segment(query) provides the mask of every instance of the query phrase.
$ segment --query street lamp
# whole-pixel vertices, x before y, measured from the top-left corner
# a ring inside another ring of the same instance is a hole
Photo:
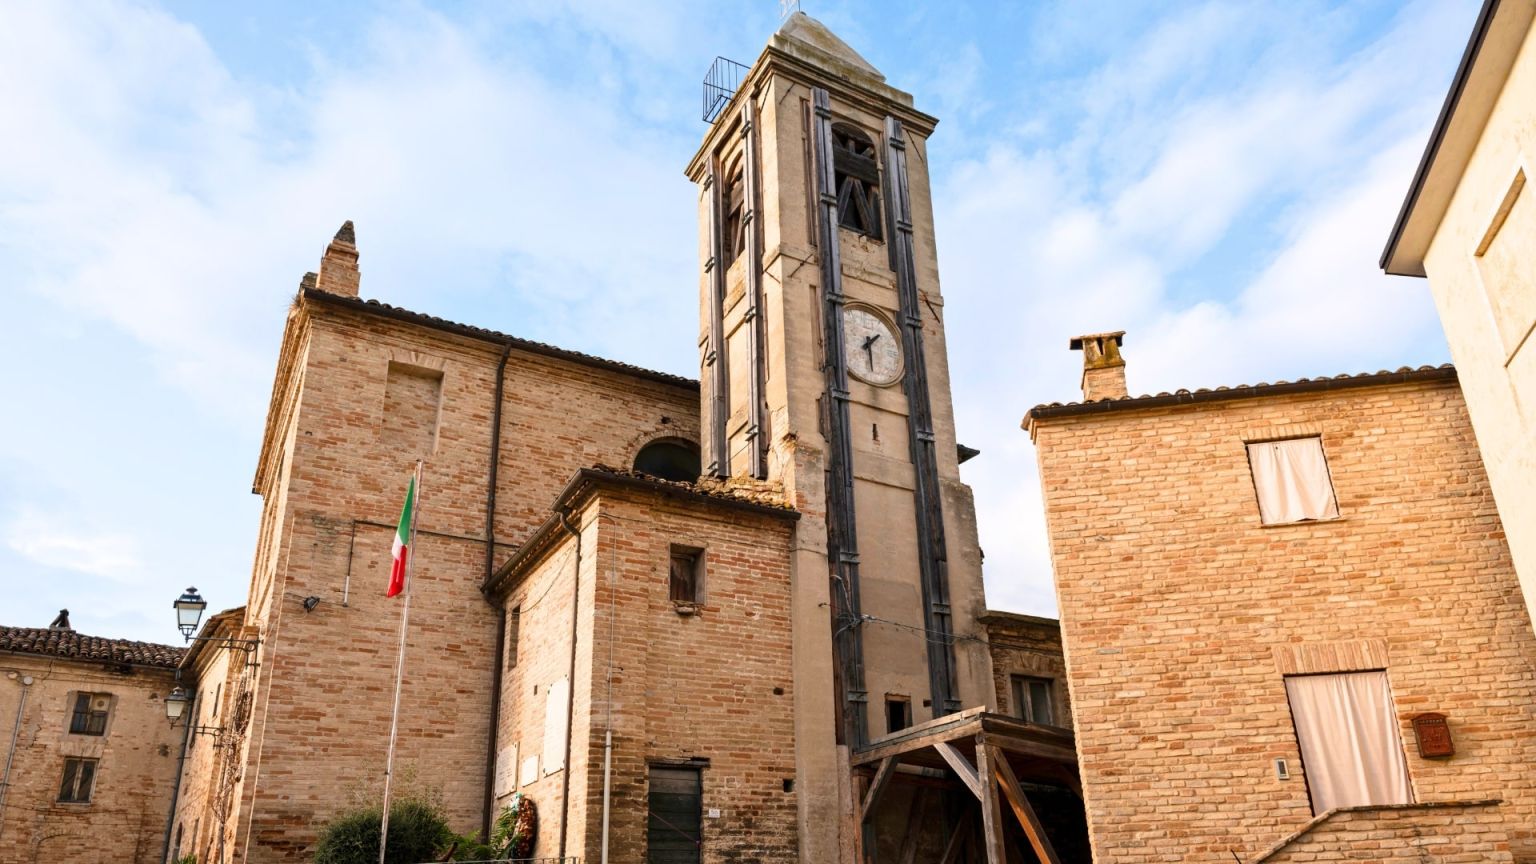
[[[200,621],[201,616],[207,605],[195,587],[189,587],[173,604],[177,614],[178,626],[187,642],[191,641]]]
[[[173,726],[183,715],[187,705],[190,701],[190,697],[183,687],[177,686],[164,700],[167,718]]]

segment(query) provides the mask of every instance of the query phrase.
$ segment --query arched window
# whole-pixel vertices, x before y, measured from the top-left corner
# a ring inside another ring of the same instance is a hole
[[[832,128],[835,182],[837,190],[839,225],[874,239],[881,239],[879,192],[879,172],[875,145],[862,130],[839,123]]]
[[[680,439],[662,439],[651,443],[642,448],[635,458],[633,469],[638,472],[662,479],[690,483],[696,481],[700,477],[701,463],[698,447],[691,442]]]
[[[724,256],[728,265],[741,255],[745,247],[744,200],[744,177],[739,164],[727,175],[731,177],[724,192],[723,209],[725,216],[723,224],[724,236]]]

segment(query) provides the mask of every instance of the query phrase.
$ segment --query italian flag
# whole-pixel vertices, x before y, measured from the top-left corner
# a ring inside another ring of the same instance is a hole
[[[405,587],[407,563],[410,552],[409,548],[410,536],[415,499],[415,476],[409,482],[407,493],[392,547],[392,567],[386,597],[393,597],[401,593]]]

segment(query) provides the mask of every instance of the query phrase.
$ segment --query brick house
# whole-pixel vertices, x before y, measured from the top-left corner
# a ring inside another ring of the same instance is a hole
[[[3,725],[0,785],[0,864],[35,864],[39,862],[96,861],[118,864],[155,864],[163,859],[166,822],[176,781],[184,731],[168,723],[163,699],[172,692],[182,648],[84,635],[71,629],[63,612],[51,628],[0,627],[0,721]]]
[[[1096,862],[1209,861],[1536,861],[1536,644],[1454,370],[1449,366],[1138,397],[1126,396],[1120,332],[1072,340],[1085,354],[1085,402],[1036,406],[1024,418],[1040,463],[1087,816]]]

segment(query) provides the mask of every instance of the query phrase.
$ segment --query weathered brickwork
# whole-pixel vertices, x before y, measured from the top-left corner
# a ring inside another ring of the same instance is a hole
[[[978,621],[985,627],[992,664],[997,712],[1022,717],[1020,707],[1014,702],[1012,682],[1015,676],[1049,679],[1052,683],[1050,688],[1055,726],[1072,727],[1070,698],[1059,621],[1052,619],[990,610]]]
[[[181,665],[180,683],[194,698],[185,710],[186,721],[201,730],[187,737],[170,841],[172,860],[194,854],[198,861],[217,862],[228,860],[234,841],[234,814],[242,774],[241,747],[249,722],[251,699],[249,684],[257,667],[247,665],[256,659],[220,640],[245,638],[243,609],[233,609],[207,617],[199,634],[204,641],[194,642]]]
[[[485,570],[486,497],[496,370],[506,346],[506,338],[308,289],[300,294],[288,323],[256,486],[266,499],[248,607],[250,624],[263,640],[251,722],[243,740],[231,861],[303,860],[325,820],[352,801],[381,792],[401,601],[384,599],[393,530],[414,459],[425,455],[397,768],[440,792],[455,829],[480,828],[490,745],[491,692],[497,613],[478,592]],[[578,467],[601,462],[628,466],[642,445],[658,437],[697,440],[697,388],[688,381],[553,356],[521,342],[507,353],[497,475],[496,562],[504,560],[547,515],[550,500]],[[206,814],[182,813],[185,823],[211,820]],[[310,595],[321,599],[311,612],[301,602]]]
[[[601,846],[603,801],[602,774],[606,733],[612,729],[609,859],[638,862],[646,857],[647,772],[650,764],[702,765],[702,810],[718,809],[719,818],[705,818],[700,840],[705,862],[792,860],[797,850],[789,561],[792,514],[752,512],[644,489],[597,484],[569,517],[580,542],[558,527],[547,548],[511,574],[503,606],[517,630],[516,665],[507,665],[502,696],[499,751],[538,763],[516,788],[534,800],[542,818],[538,856],[559,854],[562,794],[570,799],[563,852],[596,861]],[[574,665],[569,792],[563,771],[552,772],[547,726],[549,684],[567,677]],[[669,599],[669,560],[673,545],[704,550],[703,602],[681,610]]]
[[[1098,862],[1223,861],[1255,855],[1313,818],[1281,673],[1387,669],[1416,800],[1425,802],[1497,798],[1517,862],[1536,858],[1536,647],[1459,389],[1450,370],[1428,371],[1309,390],[1271,388],[1179,405],[1135,403],[1034,417],[1088,816]],[[1337,520],[1262,527],[1244,441],[1320,434],[1342,517]],[[1457,754],[1448,760],[1419,757],[1408,718],[1427,710],[1447,714]],[[1275,759],[1287,760],[1292,779],[1277,779]]]
[[[0,864],[89,861],[107,864],[160,864],[183,730],[168,723],[163,700],[174,686],[173,669],[114,664],[72,658],[0,653],[0,721],[5,725],[0,744],[9,751],[10,768],[0,816]],[[109,694],[111,705],[102,735],[71,733],[76,693]],[[60,803],[66,759],[96,759],[94,780],[87,803]],[[13,752],[9,750],[12,730],[18,732]]]
[[[1346,848],[1354,854],[1347,860],[1367,860],[1381,864],[1499,864],[1513,861],[1503,821],[1496,801],[1462,804],[1359,808],[1332,811],[1322,817],[1303,834],[1257,860],[1253,864],[1297,864],[1340,860],[1339,852]]]

